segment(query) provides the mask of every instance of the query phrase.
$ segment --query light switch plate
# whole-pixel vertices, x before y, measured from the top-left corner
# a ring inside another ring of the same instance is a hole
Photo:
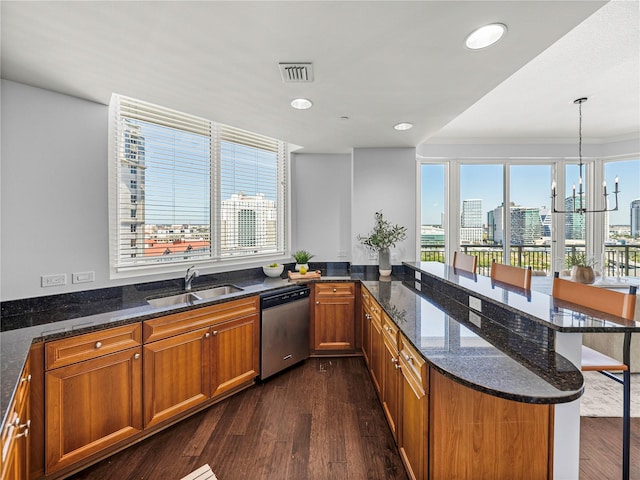
[[[477,314],[471,311],[469,313],[469,321],[476,326],[476,327],[481,328],[481,317]]]

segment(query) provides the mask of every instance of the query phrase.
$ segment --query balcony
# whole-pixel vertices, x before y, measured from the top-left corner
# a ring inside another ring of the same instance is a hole
[[[604,260],[606,276],[631,276],[640,277],[640,245],[619,245],[605,244]],[[551,275],[551,247],[547,245],[511,245],[511,265],[522,267],[531,266],[534,271]],[[503,251],[501,245],[460,245],[459,250],[465,253],[478,256],[478,273],[489,276],[491,266],[492,261],[502,262]],[[435,261],[444,263],[444,244],[422,244],[420,261]],[[566,255],[585,251],[585,245],[574,245],[565,247]],[[595,265],[596,270],[600,271],[602,267],[599,261]]]

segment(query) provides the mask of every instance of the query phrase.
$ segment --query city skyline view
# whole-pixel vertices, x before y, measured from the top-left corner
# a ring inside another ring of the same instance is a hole
[[[488,164],[478,165],[467,164],[461,165],[460,178],[460,200],[461,214],[463,201],[469,199],[482,199],[482,212],[483,224],[487,225],[487,213],[503,205],[503,166],[499,164]],[[510,172],[511,191],[510,196],[511,203],[518,206],[534,208],[551,207],[551,165],[512,165]],[[615,178],[619,177],[619,207],[617,211],[609,212],[609,225],[630,225],[630,207],[633,200],[640,199],[640,159],[607,163],[605,169],[608,194],[613,191]],[[429,165],[426,172],[423,165],[421,192],[422,198],[421,225],[441,225],[444,208],[444,167],[440,165]],[[565,198],[571,196],[572,186],[578,183],[578,165],[568,165],[566,175]],[[613,207],[613,195],[609,195],[609,203]],[[564,208],[564,199],[559,203],[558,208]]]

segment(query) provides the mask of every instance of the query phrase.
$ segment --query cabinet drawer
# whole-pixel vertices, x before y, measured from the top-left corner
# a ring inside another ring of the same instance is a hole
[[[399,359],[403,374],[409,383],[416,392],[423,394],[428,393],[428,384],[426,362],[406,339],[402,334],[400,337],[400,350]]]
[[[145,321],[143,325],[143,343],[159,340],[200,328],[214,325],[237,318],[259,313],[259,296],[254,296],[236,300],[165,316]]]
[[[355,295],[355,284],[351,282],[337,282],[335,283],[316,283],[315,288],[315,292],[316,298],[336,297],[337,296],[343,297]]]
[[[141,345],[141,326],[139,322],[128,325],[94,332],[45,343],[45,368],[48,370],[98,357],[125,349]]]
[[[394,353],[398,353],[398,328],[385,313],[382,316],[382,326],[383,334],[385,339],[385,343],[393,347]]]
[[[370,308],[372,302],[372,298],[370,292],[364,287],[362,287],[361,294],[362,305],[367,308]]]

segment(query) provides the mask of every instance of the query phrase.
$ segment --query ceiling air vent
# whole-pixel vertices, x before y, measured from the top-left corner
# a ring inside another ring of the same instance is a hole
[[[284,83],[292,83],[311,82],[314,80],[313,73],[313,67],[312,63],[299,63],[279,63],[280,72]]]

